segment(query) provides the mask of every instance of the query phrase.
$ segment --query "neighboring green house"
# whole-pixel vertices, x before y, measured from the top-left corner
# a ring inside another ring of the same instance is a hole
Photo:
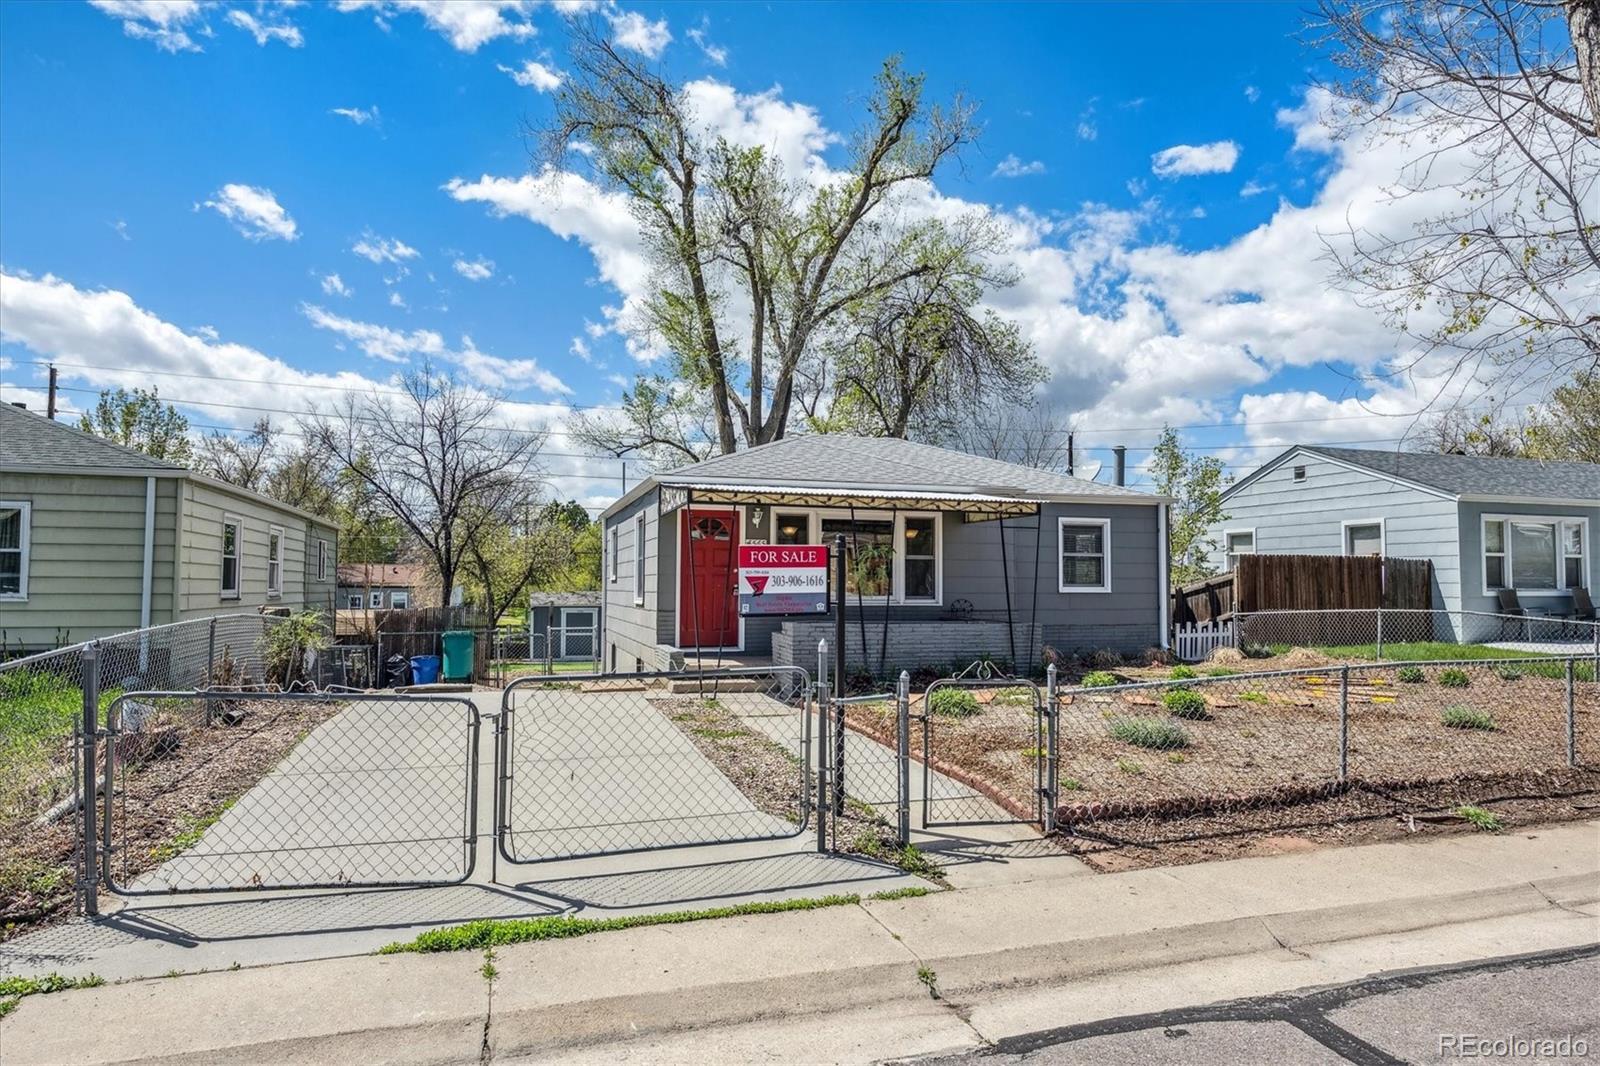
[[[110,442],[14,406],[0,405],[0,644],[6,654],[43,649],[143,627],[232,612],[254,612],[266,607],[331,609],[336,582],[336,527],[315,515]]]

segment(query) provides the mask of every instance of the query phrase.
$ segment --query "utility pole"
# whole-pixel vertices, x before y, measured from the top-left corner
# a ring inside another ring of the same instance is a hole
[[[1067,472],[1069,476],[1074,476],[1074,433],[1069,430],[1067,444]]]
[[[52,362],[48,367],[48,384],[47,417],[51,420],[55,419],[57,411],[57,392],[58,374],[57,369]]]

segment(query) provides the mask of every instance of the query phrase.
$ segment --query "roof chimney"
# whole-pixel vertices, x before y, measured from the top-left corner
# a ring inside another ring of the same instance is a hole
[[[1126,446],[1118,445],[1113,448],[1115,459],[1115,469],[1114,484],[1118,486],[1124,486],[1126,477],[1126,456],[1127,450]]]

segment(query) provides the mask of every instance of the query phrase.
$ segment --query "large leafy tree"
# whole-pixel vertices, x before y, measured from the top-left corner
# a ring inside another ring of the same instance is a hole
[[[186,466],[192,457],[188,420],[170,404],[162,404],[157,391],[136,388],[132,392],[119,388],[101,392],[94,409],[80,416],[79,429],[145,453],[151,457]]]
[[[1600,464],[1600,372],[1588,371],[1579,374],[1570,382],[1555,389],[1548,404],[1535,411],[1524,431],[1526,455],[1533,458]]]
[[[1216,571],[1209,562],[1218,545],[1208,534],[1210,526],[1227,519],[1221,495],[1229,482],[1220,459],[1184,450],[1176,430],[1167,425],[1153,451],[1150,474],[1157,493],[1172,498],[1169,520],[1170,576],[1175,585],[1209,576]]]
[[[1344,135],[1398,143],[1411,157],[1389,190],[1391,211],[1415,219],[1405,230],[1357,222],[1328,238],[1337,283],[1378,309],[1418,343],[1417,365],[1432,379],[1489,380],[1501,396],[1600,367],[1600,220],[1594,216],[1600,185],[1600,0],[1321,0],[1317,31],[1342,69],[1327,116]]]
[[[984,250],[940,232],[942,223],[904,218],[899,195],[926,180],[974,138],[972,109],[959,99],[945,108],[924,101],[923,79],[889,60],[880,73],[842,173],[790,175],[770,152],[712,137],[703,129],[683,88],[609,41],[596,22],[574,25],[569,75],[557,95],[555,121],[542,134],[542,166],[564,166],[581,146],[580,162],[603,188],[627,197],[654,267],[653,290],[643,306],[642,330],[671,354],[671,373],[644,379],[625,397],[621,416],[586,417],[577,424],[578,437],[599,450],[676,462],[780,439],[794,423],[804,387],[828,388],[819,342],[850,331],[848,323],[918,278],[976,276],[949,266]],[[959,295],[941,300],[944,309],[972,307]]]

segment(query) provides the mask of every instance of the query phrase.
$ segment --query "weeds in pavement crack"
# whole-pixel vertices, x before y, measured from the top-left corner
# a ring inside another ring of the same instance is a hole
[[[931,998],[937,1000],[941,998],[937,985],[937,975],[935,971],[926,965],[918,967],[917,978],[928,990]]]

